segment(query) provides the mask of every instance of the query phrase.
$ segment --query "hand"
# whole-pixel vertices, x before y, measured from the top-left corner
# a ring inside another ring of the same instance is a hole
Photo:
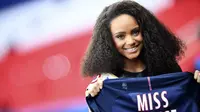
[[[100,78],[97,78],[97,81],[88,85],[88,86],[85,93],[86,97],[90,94],[92,97],[96,96],[100,91],[102,89],[103,85],[103,80],[100,76]]]
[[[196,70],[194,74],[194,79],[197,80],[198,83],[200,83],[200,71],[198,70]]]

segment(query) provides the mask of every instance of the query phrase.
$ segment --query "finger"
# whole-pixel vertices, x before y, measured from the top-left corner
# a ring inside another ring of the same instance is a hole
[[[89,96],[89,93],[86,89],[85,94],[86,97]]]
[[[197,80],[199,72],[197,69],[194,74],[194,79],[196,79]]]
[[[100,89],[102,89],[102,85],[101,80],[98,80],[96,88],[97,87]]]
[[[93,97],[95,97],[97,94],[97,92],[93,91],[89,94]]]
[[[85,93],[86,97],[90,94],[93,93],[94,90],[92,86],[90,86],[86,89]]]
[[[98,84],[99,85],[95,87],[95,92],[98,93],[100,92],[100,85]]]
[[[94,86],[95,88],[97,84],[97,82],[89,84],[86,90],[93,90]]]
[[[197,82],[200,83],[200,73],[198,73],[198,75]]]
[[[92,97],[96,96],[99,91],[99,87],[97,87],[97,83],[93,84],[92,85],[88,91],[88,95],[89,93]]]
[[[96,83],[93,88],[93,92],[96,93],[98,93],[100,90],[100,88],[99,85],[100,87],[99,83]]]
[[[88,95],[86,97],[90,95],[93,97],[95,96],[95,92],[94,89],[88,89],[90,90],[86,91],[86,95]]]
[[[92,93],[94,84],[89,84],[85,92],[86,97],[90,94]]]
[[[102,89],[103,87],[103,81],[100,81],[99,84],[99,88]]]
[[[86,98],[89,94],[89,90],[88,92],[89,88],[88,90],[89,86],[89,84],[87,88],[86,89],[85,94]]]
[[[104,88],[103,87],[103,79],[101,78],[99,79],[98,80],[98,84],[100,89]]]

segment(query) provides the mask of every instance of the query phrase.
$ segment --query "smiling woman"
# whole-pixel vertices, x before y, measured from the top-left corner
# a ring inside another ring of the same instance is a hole
[[[105,8],[99,16],[97,20],[94,28],[93,35],[82,63],[82,73],[86,76],[93,76],[97,74],[107,73],[111,73],[117,76],[121,77],[124,72],[146,72],[141,76],[153,76],[162,74],[167,73],[178,72],[182,71],[177,63],[178,59],[180,59],[184,53],[184,48],[185,46],[182,41],[178,38],[171,32],[152,14],[146,9],[137,3],[133,1],[123,1],[121,2],[117,2]]]
[[[103,86],[103,80],[108,78],[101,77],[106,73],[113,75],[120,78],[123,77],[146,77],[172,73],[179,72],[183,72],[178,64],[178,62],[184,53],[185,44],[161,23],[153,14],[143,7],[137,3],[133,1],[125,1],[117,2],[109,6],[104,8],[104,9],[99,16],[94,27],[93,34],[82,64],[82,73],[85,76],[94,76],[100,74],[97,79],[88,85],[86,92],[86,96],[90,95],[93,97],[97,95],[100,90]],[[199,83],[200,78],[199,71],[196,71],[194,77]]]

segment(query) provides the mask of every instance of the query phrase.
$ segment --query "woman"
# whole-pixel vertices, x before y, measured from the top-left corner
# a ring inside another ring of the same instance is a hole
[[[105,8],[99,16],[96,22],[91,40],[82,64],[82,73],[86,76],[94,76],[100,74],[106,73],[113,74],[117,77],[137,77],[154,76],[167,73],[180,72],[182,71],[177,61],[181,58],[184,53],[184,49],[185,47],[184,43],[171,32],[161,23],[159,22],[157,18],[146,9],[137,3],[133,1],[120,1],[122,2],[117,2]],[[90,95],[93,97],[98,94],[98,93],[102,87],[104,79],[99,76],[98,79],[89,85],[86,91],[86,96]],[[200,83],[200,73],[196,70],[194,77]]]

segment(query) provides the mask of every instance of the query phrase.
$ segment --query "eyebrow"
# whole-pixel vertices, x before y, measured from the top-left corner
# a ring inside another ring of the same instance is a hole
[[[123,34],[127,32],[121,31],[114,33],[114,36],[119,34]],[[137,26],[133,27],[131,31],[135,30],[135,29],[139,28],[138,24]]]

